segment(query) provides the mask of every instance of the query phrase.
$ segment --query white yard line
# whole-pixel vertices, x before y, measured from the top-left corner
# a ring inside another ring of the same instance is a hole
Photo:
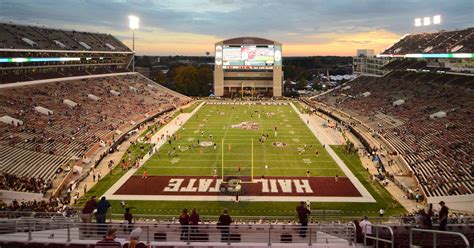
[[[353,184],[365,200],[365,202],[376,202],[372,196],[351,171],[332,149],[330,146],[332,142],[327,142],[332,139],[324,132],[320,131],[318,132],[314,124],[310,125],[315,121],[311,119],[308,125],[307,121],[310,117],[308,115],[300,113],[296,106],[291,102],[289,103],[293,108],[295,112],[299,115],[302,120],[308,127],[312,132],[323,144],[326,150]],[[354,197],[355,200],[359,198]],[[324,134],[325,136],[321,135]],[[336,143],[337,145],[337,140]]]

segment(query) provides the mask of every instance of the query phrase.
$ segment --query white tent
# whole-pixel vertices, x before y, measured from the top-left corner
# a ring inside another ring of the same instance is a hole
[[[78,104],[77,103],[73,101],[68,99],[64,99],[63,102],[65,104],[71,107],[76,107]]]
[[[41,106],[36,106],[34,109],[38,112],[45,115],[52,115],[53,113],[53,111]]]
[[[371,93],[367,91],[367,92],[362,93],[363,98],[364,97],[367,97],[371,95]]]
[[[114,90],[110,90],[110,93],[116,96],[120,96],[120,92]]]
[[[440,112],[437,112],[433,114],[430,115],[430,118],[433,119],[438,118],[442,118],[447,116],[447,113],[443,111],[438,111]]]
[[[101,98],[92,94],[88,94],[88,98],[89,98],[95,101],[99,101]]]
[[[17,126],[23,125],[23,121],[20,120],[9,116],[7,115],[0,117],[0,122],[4,122],[3,123],[12,125]]]
[[[391,104],[394,106],[399,106],[405,103],[405,100],[401,99],[395,101]]]
[[[351,88],[352,87],[348,85],[348,86],[343,87],[341,90],[347,90]]]

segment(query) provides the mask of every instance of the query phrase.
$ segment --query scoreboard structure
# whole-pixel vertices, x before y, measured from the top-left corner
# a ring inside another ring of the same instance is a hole
[[[240,37],[217,42],[215,45],[214,87],[214,95],[218,97],[280,97],[282,93],[283,72],[282,69],[282,47],[281,43],[261,38],[251,37]]]

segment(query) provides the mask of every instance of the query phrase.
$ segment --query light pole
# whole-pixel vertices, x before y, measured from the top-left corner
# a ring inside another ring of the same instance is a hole
[[[129,27],[132,31],[133,32],[132,49],[133,51],[132,70],[134,73],[135,55],[135,46],[134,48],[135,40],[135,29],[136,31],[139,27],[139,18],[135,16],[129,16]]]

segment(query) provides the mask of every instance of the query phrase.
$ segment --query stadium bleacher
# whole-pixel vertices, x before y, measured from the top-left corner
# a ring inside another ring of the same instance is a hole
[[[110,34],[83,32],[67,30],[53,29],[42,27],[2,23],[0,26],[0,48],[21,49],[54,50],[80,50],[103,51],[130,51],[130,49]]]
[[[174,108],[188,101],[187,98],[164,91],[158,87],[151,88],[147,86],[151,81],[138,74],[98,78],[63,81],[27,86],[2,89],[0,93],[0,116],[9,116],[23,121],[23,125],[16,126],[0,122],[0,152],[7,155],[4,161],[3,172],[19,176],[32,176],[46,180],[52,179],[58,169],[72,159],[82,158],[87,151],[95,144],[102,142],[110,142],[119,130],[124,133],[133,127],[132,122],[137,123],[158,112]],[[41,106],[53,111],[53,115],[45,115],[35,111],[35,106]],[[78,106],[72,107],[62,102],[66,99],[76,102]],[[89,93],[99,97],[100,101],[94,101],[87,97]],[[111,89],[120,92],[119,96],[112,94]],[[130,86],[135,87],[134,91],[130,91]]]
[[[351,83],[350,89],[337,89],[319,100],[335,107],[368,124],[377,133],[385,138],[408,163],[428,196],[440,196],[473,194],[474,179],[471,166],[474,153],[472,145],[474,130],[471,116],[474,111],[473,93],[474,77],[458,75],[395,71],[382,78],[368,77],[359,77]],[[403,125],[393,125],[377,118],[378,114],[393,116],[400,121]],[[447,116],[443,118],[430,118],[430,115],[439,111],[447,112]],[[406,102],[399,106],[394,106],[393,102],[402,98]],[[369,96],[363,97],[363,92],[370,92]]]
[[[474,28],[470,28],[466,29],[453,31],[443,31],[432,33],[421,33],[406,35],[399,41],[383,52],[382,54],[399,54],[422,53],[461,53],[466,52],[471,53],[474,49]]]

